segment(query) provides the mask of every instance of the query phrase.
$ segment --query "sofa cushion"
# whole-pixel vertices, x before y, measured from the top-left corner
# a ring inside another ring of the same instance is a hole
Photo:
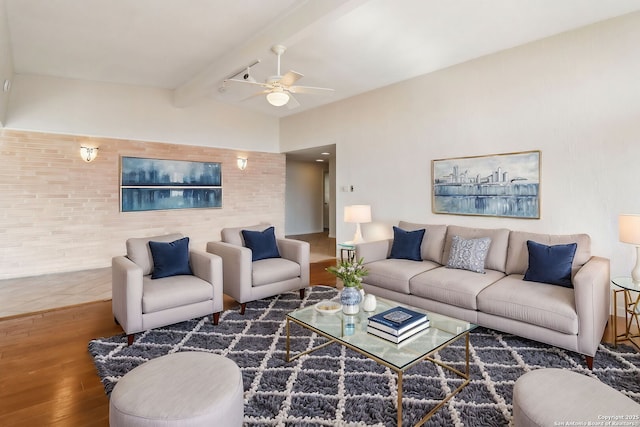
[[[423,261],[419,262],[401,259],[386,259],[365,264],[369,274],[363,278],[363,282],[369,284],[406,294],[410,294],[409,283],[411,278],[426,271],[439,267],[440,265],[430,261]]]
[[[528,239],[546,245],[552,245],[576,243],[577,247],[572,266],[572,277],[591,257],[591,244],[589,235],[585,234],[563,235],[556,235],[532,233],[517,231],[511,231],[509,238],[508,252],[506,270],[506,275],[515,274],[525,274],[528,267],[528,251],[526,243]]]
[[[280,256],[277,245],[273,225],[262,231],[242,230],[241,232],[245,242],[245,246],[252,250],[252,261],[256,261],[269,258],[279,258]]]
[[[489,248],[492,240],[488,237],[476,239],[464,239],[458,236],[452,236],[452,243],[446,268],[469,270],[478,273],[485,273],[485,262]]]
[[[448,227],[445,225],[420,224],[400,221],[398,225],[399,228],[410,231],[422,229],[426,230],[421,246],[421,257],[423,260],[432,261],[439,264],[444,264],[442,256],[447,228]]]
[[[301,268],[298,263],[282,258],[269,258],[254,262],[252,265],[252,282],[253,286],[259,286],[267,284],[271,284],[282,281],[296,278],[301,275]]]
[[[223,228],[221,231],[221,241],[227,243],[233,244],[239,246],[245,246],[245,242],[242,233],[243,230],[258,231],[263,231],[271,225],[269,224],[260,224],[256,225],[240,227]]]
[[[449,269],[445,267],[440,267],[415,276],[410,281],[410,291],[412,295],[425,298],[468,309],[477,310],[477,295],[484,289],[505,276],[503,272],[492,270],[486,270],[485,274],[481,275],[467,270]]]
[[[149,240],[149,246],[152,256],[154,265],[151,278],[154,279],[179,275],[189,275],[193,274],[189,264],[189,237],[184,238],[169,242],[160,242]]]
[[[578,334],[578,317],[575,306],[574,289],[539,283],[529,282],[522,280],[522,275],[509,275],[481,291],[478,297],[478,309],[483,312],[543,327],[567,334]]]
[[[213,299],[213,286],[209,283],[195,276],[183,275],[178,276],[169,277],[152,280],[150,276],[143,277],[143,285],[142,308],[142,313],[150,313]]]
[[[425,233],[425,229],[423,229],[412,231],[406,231],[393,225],[394,237],[389,258],[398,259],[405,259],[417,261],[422,261],[421,252],[421,246]]]
[[[485,262],[485,268],[502,272],[505,272],[507,251],[509,240],[509,235],[510,231],[507,229],[489,229],[473,228],[450,225],[447,230],[443,256],[443,260],[448,260],[453,236],[459,236],[465,239],[474,239],[488,237],[492,240]]]
[[[164,235],[140,238],[129,238],[126,242],[127,257],[133,262],[141,268],[144,276],[151,274],[153,267],[153,259],[148,242],[152,240],[159,242],[171,242],[179,239],[183,237],[183,235],[178,233]]]
[[[529,255],[529,261],[528,268],[524,276],[524,280],[545,283],[568,287],[573,287],[571,279],[572,264],[577,245],[576,243],[549,246],[541,244],[528,240],[527,244]]]

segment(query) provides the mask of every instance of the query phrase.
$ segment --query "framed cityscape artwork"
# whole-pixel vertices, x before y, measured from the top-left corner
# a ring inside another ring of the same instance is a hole
[[[541,151],[524,152],[432,160],[432,211],[437,214],[475,215],[535,219],[540,219],[540,185]]]
[[[222,186],[221,163],[154,159],[122,156],[121,161],[121,177],[120,188],[121,212],[198,208],[222,208]]]

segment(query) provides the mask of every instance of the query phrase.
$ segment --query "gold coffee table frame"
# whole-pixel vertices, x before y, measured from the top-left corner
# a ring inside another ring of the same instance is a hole
[[[334,343],[342,345],[394,371],[397,376],[397,426],[402,427],[403,372],[423,361],[429,361],[453,373],[463,379],[462,383],[442,400],[415,425],[420,426],[430,419],[442,406],[465,387],[470,381],[469,354],[469,332],[477,326],[470,323],[433,313],[428,314],[431,324],[430,328],[419,333],[414,337],[408,338],[411,342],[401,346],[367,333],[366,328],[367,318],[372,315],[402,304],[379,298],[375,312],[361,312],[353,316],[345,315],[340,312],[333,314],[318,313],[313,306],[293,311],[286,316],[286,360],[289,362]],[[290,356],[290,321],[329,340],[311,349]],[[432,358],[433,354],[462,338],[465,338],[465,367],[464,372]],[[426,312],[414,307],[409,307],[414,310]]]

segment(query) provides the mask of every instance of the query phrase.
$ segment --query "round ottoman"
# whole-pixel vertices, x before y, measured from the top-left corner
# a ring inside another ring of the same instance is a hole
[[[513,393],[513,414],[515,427],[538,426],[583,425],[607,425],[607,422],[633,422],[637,424],[639,420],[633,417],[640,414],[640,404],[614,389],[596,379],[567,370],[552,368],[531,371],[521,376],[515,383]]]
[[[154,426],[242,426],[244,414],[243,391],[243,383],[240,369],[233,361],[223,356],[200,352],[179,352],[154,359],[135,368],[123,376],[114,387],[110,397],[109,421],[111,427]]]

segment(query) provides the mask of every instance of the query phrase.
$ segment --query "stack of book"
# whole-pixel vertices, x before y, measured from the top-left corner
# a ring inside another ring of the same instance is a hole
[[[408,338],[429,327],[429,320],[426,314],[418,312],[399,306],[375,315],[368,318],[367,332],[390,341],[398,344]]]

